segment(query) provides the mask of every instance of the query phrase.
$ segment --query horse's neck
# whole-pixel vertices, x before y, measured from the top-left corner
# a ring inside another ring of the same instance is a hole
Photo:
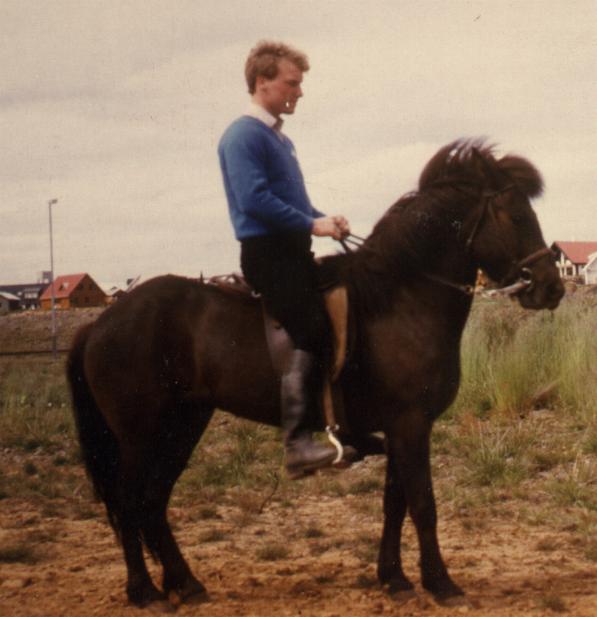
[[[421,238],[421,246],[427,247],[431,255],[430,258],[414,264],[411,272],[406,272],[402,279],[395,277],[394,290],[396,295],[398,311],[401,304],[408,298],[407,302],[414,302],[426,313],[443,315],[447,319],[437,321],[444,324],[451,336],[460,337],[468,316],[472,301],[471,291],[476,281],[477,269],[472,257],[464,247],[459,233],[460,223],[453,226],[446,224],[441,235],[442,241],[436,244],[425,237]],[[398,252],[395,258],[399,262],[400,256]]]
[[[469,251],[465,248],[461,233],[464,218],[463,213],[453,213],[427,211],[421,214],[432,222],[426,228],[427,233],[421,233],[417,238],[417,251],[420,251],[417,258],[409,259],[408,252],[404,256],[404,250],[398,241],[396,245],[395,253],[388,261],[388,271],[392,268],[392,264],[403,264],[411,270],[403,272],[405,278],[410,280],[435,278],[445,281],[447,287],[462,287],[475,285],[477,268]],[[411,253],[415,252],[410,248]]]

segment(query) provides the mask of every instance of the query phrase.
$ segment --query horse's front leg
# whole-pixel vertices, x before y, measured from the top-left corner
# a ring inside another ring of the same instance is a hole
[[[429,591],[440,601],[456,596],[464,595],[462,589],[452,581],[442,558],[437,537],[437,517],[432,485],[430,462],[430,441],[431,423],[420,408],[398,414],[394,417],[386,433],[389,444],[389,465],[395,465],[394,471],[404,493],[409,513],[414,523],[418,538],[421,558],[420,563],[423,587]]]
[[[390,449],[387,462],[384,501],[384,524],[378,561],[378,578],[382,584],[388,584],[390,594],[413,589],[413,585],[404,574],[401,561],[401,532],[407,508],[406,499],[400,478],[396,470],[395,456]]]

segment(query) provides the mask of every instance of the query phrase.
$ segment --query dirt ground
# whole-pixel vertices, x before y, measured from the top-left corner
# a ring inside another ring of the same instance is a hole
[[[392,598],[375,582],[375,547],[381,531],[381,516],[360,515],[354,504],[361,496],[328,497],[310,495],[306,484],[304,492],[291,502],[271,500],[261,513],[247,516],[239,506],[213,504],[214,516],[204,520],[181,508],[171,508],[170,517],[183,551],[195,573],[208,588],[210,601],[196,606],[181,605],[177,614],[217,617],[238,616],[282,616],[325,617],[385,615],[435,615],[444,617],[466,613],[482,617],[546,615],[561,611],[573,616],[594,617],[597,613],[597,566],[582,557],[582,547],[571,546],[564,533],[528,526],[503,516],[466,525],[440,513],[440,541],[452,576],[467,592],[466,602],[452,607],[440,606],[421,588],[417,569],[418,553],[412,524],[408,523],[403,541],[405,570],[416,585],[416,592],[406,597]],[[84,615],[123,617],[140,614],[140,610],[127,605],[124,590],[125,570],[121,554],[97,504],[87,520],[44,507],[36,508],[30,501],[8,498],[0,502],[0,545],[21,535],[38,542],[39,560],[34,564],[0,563],[0,615],[17,617],[65,617]],[[382,471],[383,461],[377,456],[340,473],[358,476],[373,464]],[[283,547],[287,550],[264,559],[263,546]],[[366,500],[381,500],[381,490],[366,496]],[[157,581],[160,573],[152,566]]]

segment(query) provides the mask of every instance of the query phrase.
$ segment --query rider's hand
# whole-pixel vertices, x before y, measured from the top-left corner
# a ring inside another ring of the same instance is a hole
[[[327,216],[314,219],[312,230],[312,234],[316,236],[328,236],[338,240],[345,238],[350,232],[348,221],[342,216]]]
[[[350,233],[350,226],[348,221],[343,215],[338,215],[333,217],[335,223],[341,234],[341,239],[346,238]]]

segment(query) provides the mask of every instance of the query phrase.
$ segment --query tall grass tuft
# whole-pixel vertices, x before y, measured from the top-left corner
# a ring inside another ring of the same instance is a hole
[[[62,448],[66,442],[71,442],[74,434],[74,426],[70,410],[69,399],[62,362],[17,360],[3,364],[0,379],[0,445],[31,451],[41,448]]]
[[[462,343],[462,379],[460,393],[451,410],[449,415],[470,411],[483,418],[490,410],[522,414],[539,405],[562,408],[578,419],[583,428],[592,425],[596,422],[597,378],[597,300],[591,297],[566,299],[555,312],[529,312],[502,301],[477,301],[465,330]],[[547,400],[537,395],[549,387],[550,396]]]
[[[225,422],[219,425],[215,421],[213,427],[209,428],[199,446],[195,451],[186,470],[181,477],[177,491],[179,493],[208,489],[213,492],[218,493],[234,487],[253,488],[262,489],[269,486],[276,486],[283,452],[274,429],[244,420],[234,420],[229,424]]]
[[[457,447],[463,457],[469,483],[476,486],[493,487],[512,486],[527,478],[529,474],[529,466],[527,454],[534,444],[535,436],[520,422],[512,426],[503,427],[496,423],[488,423],[476,421],[469,426],[463,427],[464,433],[457,438]]]

